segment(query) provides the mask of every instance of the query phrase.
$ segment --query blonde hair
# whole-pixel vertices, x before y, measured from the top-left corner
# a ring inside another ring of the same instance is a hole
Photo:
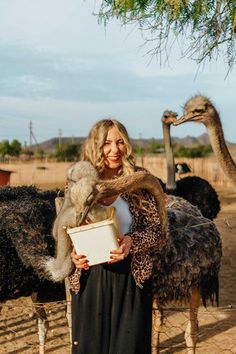
[[[112,127],[116,127],[119,131],[126,147],[126,153],[123,158],[122,165],[118,174],[119,175],[126,175],[131,173],[135,171],[135,166],[134,157],[132,153],[132,148],[129,136],[127,131],[123,124],[114,119],[105,119],[99,121],[92,127],[86,140],[82,148],[80,159],[83,160],[90,161],[93,165],[98,171],[101,176],[105,168],[105,161],[103,152],[103,148],[108,132]]]
[[[80,159],[83,161],[90,161],[97,170],[101,176],[105,168],[105,161],[103,153],[103,148],[109,129],[116,126],[120,133],[126,147],[126,153],[123,158],[122,165],[118,173],[118,176],[132,174],[136,169],[134,157],[132,151],[132,147],[128,133],[124,125],[118,121],[114,119],[104,119],[95,123],[95,124],[91,129],[85,142],[82,148]],[[145,200],[141,191],[137,191],[132,193],[134,203],[144,214],[149,215],[148,202]]]

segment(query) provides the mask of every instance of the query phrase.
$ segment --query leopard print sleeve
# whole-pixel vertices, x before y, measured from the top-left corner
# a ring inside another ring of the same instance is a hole
[[[131,254],[142,253],[147,253],[152,249],[157,247],[160,248],[161,244],[165,242],[164,236],[162,236],[160,219],[158,209],[154,198],[149,192],[145,191],[143,193],[145,198],[148,202],[148,212],[149,212],[148,216],[142,214],[137,208],[133,208],[133,212],[134,222],[132,230],[128,234],[132,239],[132,246],[130,250]]]
[[[79,292],[80,286],[80,282],[81,270],[76,268],[74,268],[74,269],[70,276],[68,276],[69,281],[71,290],[77,294]]]

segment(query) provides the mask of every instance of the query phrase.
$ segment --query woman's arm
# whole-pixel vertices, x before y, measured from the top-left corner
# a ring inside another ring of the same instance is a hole
[[[145,198],[148,202],[148,206],[147,206],[149,214],[147,218],[146,214],[142,219],[143,225],[138,225],[140,226],[138,231],[131,232],[126,234],[126,235],[131,237],[132,241],[132,245],[129,253],[139,253],[145,252],[152,248],[160,247],[166,243],[166,236],[162,234],[162,230],[159,215],[158,209],[154,198],[151,194],[146,191],[144,193]]]

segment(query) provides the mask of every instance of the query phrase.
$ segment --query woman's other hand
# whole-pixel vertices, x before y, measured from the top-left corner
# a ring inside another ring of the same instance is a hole
[[[77,254],[74,248],[73,249],[71,253],[71,257],[72,261],[75,265],[77,269],[83,269],[88,270],[89,268],[88,262],[89,262],[86,257],[85,255],[77,255]]]
[[[119,238],[121,239],[120,246],[118,249],[114,250],[111,251],[111,257],[110,255],[111,260],[108,262],[109,264],[117,262],[125,259],[128,255],[129,254],[132,243],[132,240],[130,236],[123,236]]]

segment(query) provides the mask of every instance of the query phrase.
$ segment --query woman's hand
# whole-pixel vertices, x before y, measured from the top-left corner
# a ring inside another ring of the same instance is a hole
[[[121,238],[120,247],[116,250],[112,250],[111,253],[111,257],[110,255],[111,260],[108,262],[109,264],[117,262],[125,259],[128,255],[129,254],[132,243],[132,240],[130,236],[123,236],[119,238]]]
[[[85,255],[77,255],[77,254],[74,248],[73,249],[71,253],[71,257],[72,261],[75,265],[77,269],[83,269],[88,270],[89,268],[88,262],[89,262],[86,257]]]

